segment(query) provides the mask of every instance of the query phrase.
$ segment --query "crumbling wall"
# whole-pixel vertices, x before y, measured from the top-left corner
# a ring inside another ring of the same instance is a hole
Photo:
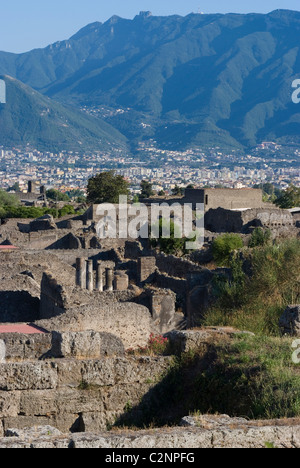
[[[13,265],[6,265],[2,263],[1,265],[0,278],[0,322],[20,322],[37,320],[39,316],[39,295],[40,288],[37,282],[26,274],[18,274]]]
[[[285,228],[292,235],[295,224],[292,214],[287,210],[282,210],[274,207],[266,207],[258,209],[232,210],[227,210],[222,208],[214,209],[210,209],[205,215],[205,228],[210,231],[223,233],[228,232],[243,233],[248,234],[254,227],[261,227],[270,229],[274,231],[278,231],[279,236]]]
[[[102,333],[89,330],[90,331],[78,332],[52,332],[51,350],[49,352],[49,356],[56,358],[96,359],[99,359],[100,357],[125,355],[125,350],[122,341],[117,337],[108,333]]]
[[[154,257],[141,257],[139,258],[138,259],[138,282],[141,283],[148,281],[148,282],[154,279],[154,277],[156,270],[156,258]]]
[[[49,331],[76,332],[91,330],[113,334],[121,339],[126,349],[131,348],[136,348],[147,345],[149,337],[152,331],[152,325],[151,314],[147,308],[130,302],[123,303],[111,302],[104,304],[99,301],[98,304],[93,303],[74,307],[71,309],[65,309],[63,314],[52,318],[35,322],[36,325]]]
[[[230,278],[231,273],[230,269],[221,268],[211,271],[205,268],[201,271],[196,271],[192,272],[188,275],[187,290],[186,317],[187,315],[187,328],[192,328],[200,325],[207,310],[216,300],[216,293],[214,285],[214,281],[217,276],[223,276],[226,280]]]
[[[153,289],[146,292],[150,297],[151,311],[153,322],[153,328],[155,328],[158,333],[163,334],[175,329],[182,328],[185,326],[185,322],[183,314],[176,313],[176,294],[170,290],[162,289]]]
[[[32,321],[36,320],[39,316],[39,299],[35,297],[32,297],[30,293],[26,291],[0,291],[0,323],[9,322],[13,323],[18,322],[25,322]]]
[[[62,314],[65,312],[67,305],[67,295],[66,291],[62,285],[49,273],[44,273],[42,280],[41,287],[40,315],[40,319],[46,319],[54,317]]]
[[[174,292],[178,295],[185,296],[187,291],[187,281],[184,279],[177,278],[171,277],[166,274],[162,273],[156,273],[155,279],[155,283],[159,288],[168,289]]]
[[[300,425],[299,420],[286,420],[279,423],[275,421],[241,421],[241,418],[230,418],[223,415],[215,417],[211,415],[202,415],[203,425],[197,420],[192,424],[193,418],[189,417],[183,418],[183,423],[189,421],[189,427],[170,427],[167,431],[160,428],[156,429],[135,431],[131,430],[126,430],[115,432],[109,432],[105,431],[98,433],[62,434],[56,435],[54,429],[48,426],[25,430],[23,435],[19,437],[8,437],[0,439],[0,449],[14,448],[25,449],[38,449],[42,448],[53,449],[119,449],[120,447],[133,450],[146,448],[153,453],[161,449],[173,449],[175,455],[180,448],[183,453],[179,456],[182,461],[197,462],[197,458],[195,458],[192,449],[256,448],[264,449],[268,447],[287,449],[300,448]],[[152,458],[158,460],[162,455],[158,454]],[[190,453],[186,454],[188,447]],[[223,419],[227,420],[225,424]]]
[[[49,246],[48,245],[47,249],[52,250],[75,250],[80,249],[82,248],[81,244],[80,239],[71,232],[70,233],[63,237],[58,240]]]
[[[178,257],[171,255],[167,255],[163,253],[156,253],[156,264],[159,271],[165,273],[169,276],[176,278],[182,278],[186,279],[188,273],[195,270],[201,270],[202,267],[186,259]]]

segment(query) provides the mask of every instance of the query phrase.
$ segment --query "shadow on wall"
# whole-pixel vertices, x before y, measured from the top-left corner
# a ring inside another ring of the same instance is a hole
[[[30,322],[38,320],[39,314],[40,301],[37,297],[33,297],[26,291],[0,291],[0,322],[16,323],[19,322]]]
[[[183,417],[200,409],[203,411],[203,414],[209,413],[212,408],[208,406],[205,395],[204,396],[198,381],[203,372],[211,365],[215,356],[214,351],[205,345],[201,355],[191,353],[175,358],[174,363],[162,377],[161,381],[157,382],[154,381],[152,387],[144,396],[138,405],[134,406],[127,404],[124,408],[124,412],[117,420],[114,425],[116,427],[135,427],[139,428],[156,427],[161,427],[167,425],[178,425]]]

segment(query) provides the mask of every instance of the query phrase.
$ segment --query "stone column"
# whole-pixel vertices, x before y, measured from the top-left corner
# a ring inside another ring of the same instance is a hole
[[[87,263],[87,284],[86,286],[88,291],[93,291],[94,287],[94,283],[93,268],[93,262],[92,260],[88,260]]]
[[[103,272],[101,264],[101,262],[99,262],[97,263],[96,278],[96,290],[103,292]]]
[[[109,291],[113,291],[113,270],[110,268],[106,268],[106,290]]]
[[[86,273],[85,266],[85,260],[82,258],[77,258],[76,261],[76,286],[78,286],[83,289],[85,288],[85,277]]]

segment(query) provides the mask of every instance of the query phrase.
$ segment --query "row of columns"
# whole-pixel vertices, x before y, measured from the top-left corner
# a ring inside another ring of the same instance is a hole
[[[129,279],[127,274],[123,271],[118,271],[114,272],[113,268],[105,268],[105,285],[104,282],[104,272],[103,267],[100,261],[97,262],[96,271],[96,284],[94,289],[94,278],[93,260],[86,260],[83,258],[76,258],[76,285],[82,289],[87,289],[88,291],[92,291],[96,290],[101,292],[106,291],[123,291],[128,289],[129,283]]]
[[[93,260],[86,260],[83,258],[76,258],[76,285],[82,289],[86,289],[89,291],[94,291],[94,279]],[[104,287],[103,274],[103,269],[100,261],[99,263],[98,261],[96,271],[96,290],[103,292],[104,290],[109,291],[113,291],[113,285],[114,273],[111,268],[106,268],[105,271],[106,283]]]

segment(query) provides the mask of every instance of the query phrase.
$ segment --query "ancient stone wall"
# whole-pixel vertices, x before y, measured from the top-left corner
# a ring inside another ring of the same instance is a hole
[[[204,198],[205,210],[214,209],[221,207],[225,209],[254,208],[260,208],[263,206],[262,195],[262,189],[212,189],[204,189]],[[192,191],[187,190],[186,197],[189,193],[192,194]]]
[[[50,319],[35,321],[36,325],[49,331],[76,332],[91,330],[113,334],[122,340],[126,349],[144,346],[148,343],[149,337],[152,331],[152,321],[150,312],[147,308],[130,302],[122,303],[115,302],[103,303],[99,302],[98,305],[94,303],[75,307],[71,309],[65,309],[62,315]]]
[[[67,295],[66,291],[62,285],[58,283],[56,279],[52,275],[48,273],[44,273],[42,280],[41,287],[40,317],[41,320],[50,318],[55,317],[64,313],[66,309],[67,305]]]
[[[286,420],[279,425],[277,421],[260,421],[256,424],[252,422],[244,423],[239,422],[234,418],[224,425],[222,416],[213,424],[206,423],[206,427],[197,427],[195,423],[194,427],[174,427],[166,429],[156,429],[137,431],[128,431],[70,434],[62,434],[56,435],[52,427],[47,426],[24,431],[24,436],[0,438],[0,449],[16,448],[21,449],[39,449],[43,448],[52,449],[118,449],[122,448],[134,450],[139,449],[148,449],[153,453],[161,449],[173,449],[176,454],[178,450],[183,449],[182,460],[193,462],[193,449],[255,448],[260,449],[272,448],[287,449],[300,448],[300,420]],[[153,460],[158,460],[162,457],[157,452],[157,456],[153,455]],[[212,421],[212,417],[209,415],[202,418]],[[22,431],[12,431],[14,434]]]
[[[159,288],[168,289],[169,289],[177,294],[184,295],[186,294],[187,288],[187,284],[186,280],[178,278],[171,277],[166,274],[162,273],[156,273],[155,279],[155,283]]]
[[[185,279],[188,273],[195,270],[201,270],[202,268],[201,266],[188,260],[171,255],[167,255],[163,253],[156,253],[156,264],[159,271],[165,273],[169,276],[176,278],[183,278]]]
[[[0,338],[5,344],[5,356],[4,358],[6,362],[12,361],[13,362],[33,360],[39,359],[46,353],[51,349],[51,334],[48,333],[32,334],[31,335],[19,333],[0,333]]]
[[[219,232],[223,233],[228,232],[243,233],[248,234],[253,228],[258,227],[268,228],[274,231],[287,229],[291,236],[295,223],[293,217],[289,211],[275,208],[267,208],[244,210],[239,210],[235,211],[231,210],[226,210],[222,208],[209,210],[205,215],[205,228],[213,232]]]
[[[138,282],[141,283],[153,280],[155,271],[156,271],[156,258],[154,257],[140,257],[138,260]]]
[[[0,364],[0,436],[3,436],[5,430],[9,428],[20,428],[44,425],[51,425],[63,432],[98,431],[105,429],[132,406],[137,405],[142,397],[170,366],[173,358],[165,357],[133,357],[129,358],[117,357],[115,358],[104,358],[100,360],[62,360],[16,363],[10,363]]]

